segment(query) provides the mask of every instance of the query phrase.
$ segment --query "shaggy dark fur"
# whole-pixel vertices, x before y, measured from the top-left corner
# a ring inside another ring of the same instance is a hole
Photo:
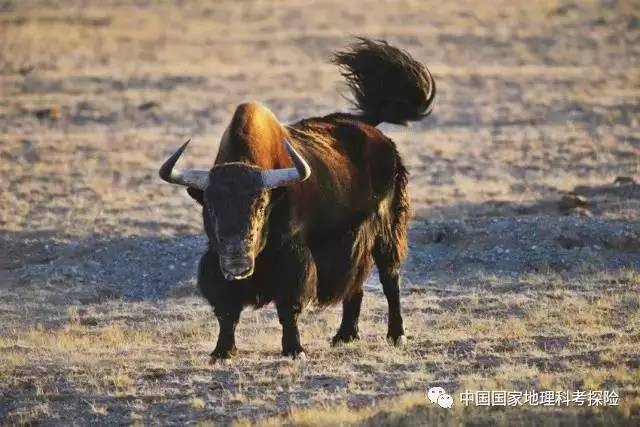
[[[382,42],[361,39],[347,50],[336,54],[334,61],[340,65],[353,91],[360,113],[356,115],[338,113],[322,117],[306,119],[288,126],[281,125],[266,108],[254,103],[241,104],[225,134],[206,192],[189,188],[189,194],[203,205],[203,217],[211,245],[199,264],[198,286],[213,307],[220,326],[219,338],[212,359],[232,357],[236,352],[234,333],[242,308],[249,305],[259,307],[274,301],[283,328],[282,345],[284,354],[296,357],[303,351],[296,320],[306,304],[314,300],[324,305],[343,302],[343,320],[332,343],[347,342],[358,338],[358,320],[363,293],[362,286],[375,261],[389,306],[388,337],[394,344],[400,342],[404,334],[400,305],[399,286],[400,267],[407,254],[407,227],[410,211],[407,189],[407,172],[393,142],[374,126],[380,122],[402,123],[423,118],[430,110],[435,94],[434,81],[426,69],[407,54]],[[285,136],[308,163],[312,171],[309,180],[287,187],[268,191],[252,186],[250,177],[254,169],[291,167],[291,161],[281,142]],[[255,262],[253,273],[242,280],[226,280],[219,264],[226,242],[233,237],[229,230],[237,230],[242,238],[237,246],[241,256]],[[239,166],[227,167],[229,161]]]

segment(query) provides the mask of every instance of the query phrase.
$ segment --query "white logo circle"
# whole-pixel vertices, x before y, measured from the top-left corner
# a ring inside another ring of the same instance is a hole
[[[428,391],[427,396],[431,403],[436,403],[439,396],[443,394],[446,394],[445,390],[441,387],[431,387]]]
[[[447,394],[445,390],[441,387],[432,387],[427,391],[427,396],[431,403],[436,403],[443,408],[451,408],[453,405],[453,398],[451,395]]]

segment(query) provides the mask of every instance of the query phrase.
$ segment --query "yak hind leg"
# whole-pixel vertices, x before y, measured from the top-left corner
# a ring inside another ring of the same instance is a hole
[[[333,346],[343,343],[346,343],[359,340],[358,329],[358,324],[363,294],[362,288],[345,300],[343,300],[343,311],[341,324],[336,334],[331,341]]]
[[[237,354],[237,350],[235,342],[235,330],[239,320],[242,307],[242,303],[239,297],[234,292],[234,288],[226,285],[225,280],[219,270],[217,258],[216,254],[207,251],[202,257],[199,264],[198,273],[198,285],[203,295],[209,302],[212,306],[219,325],[219,332],[217,342],[215,348],[211,354],[210,364],[214,364],[219,360],[226,360],[232,358]]]
[[[392,247],[390,247],[381,240],[377,240],[373,253],[375,262],[379,272],[379,278],[383,288],[384,293],[388,303],[388,325],[387,340],[394,345],[402,345],[406,343],[406,340],[401,312],[400,291],[400,271],[401,265]]]
[[[401,312],[400,291],[400,271],[407,254],[408,245],[407,238],[408,225],[410,212],[409,197],[407,191],[407,173],[398,156],[396,162],[396,178],[394,191],[391,197],[387,212],[380,216],[379,231],[373,247],[373,257],[379,272],[379,276],[388,304],[388,325],[387,340],[394,345],[403,345],[406,341]]]
[[[358,330],[358,325],[363,295],[363,285],[372,268],[371,245],[371,240],[366,237],[372,233],[365,222],[353,235],[353,240],[349,239],[341,248],[342,252],[336,251],[339,257],[342,255],[343,259],[349,259],[349,263],[343,267],[346,272],[345,276],[347,277],[344,291],[342,320],[338,331],[332,340],[332,345],[351,342],[359,339]],[[333,268],[336,263],[332,263]]]

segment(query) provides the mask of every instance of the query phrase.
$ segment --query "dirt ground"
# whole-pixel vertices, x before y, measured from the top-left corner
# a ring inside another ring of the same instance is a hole
[[[357,1],[234,1],[0,0],[0,424],[214,424],[249,423],[406,425],[437,424],[632,424],[640,422],[640,188],[633,180],[640,180],[640,7],[636,1]],[[428,65],[438,84],[434,115],[407,128],[381,125],[396,142],[408,168],[414,213],[402,294],[409,342],[401,349],[385,343],[386,304],[375,274],[367,282],[359,342],[336,348],[328,346],[341,318],[339,307],[306,312],[301,330],[310,358],[305,363],[280,357],[280,327],[273,307],[244,311],[238,334],[239,357],[229,365],[207,365],[217,332],[216,320],[194,286],[195,265],[205,246],[199,209],[183,190],[160,182],[156,171],[164,157],[189,137],[193,140],[183,165],[211,166],[221,133],[238,103],[254,99],[270,107],[282,122],[349,109],[342,80],[328,59],[331,52],[346,45],[353,35],[387,39]],[[614,390],[620,394],[619,407],[489,408],[462,408],[456,394],[465,390],[530,390]],[[436,384],[455,394],[454,409],[430,407],[424,391]]]

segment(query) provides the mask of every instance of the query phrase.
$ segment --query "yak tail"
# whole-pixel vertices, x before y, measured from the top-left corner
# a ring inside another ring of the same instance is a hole
[[[390,45],[385,41],[376,41],[360,37],[343,51],[336,52],[331,61],[339,67],[350,88],[354,98],[353,103],[360,112],[362,120],[374,126],[383,122],[406,125],[407,121],[418,121],[430,114],[436,93],[435,81],[427,68],[422,64],[412,58],[408,53]]]

